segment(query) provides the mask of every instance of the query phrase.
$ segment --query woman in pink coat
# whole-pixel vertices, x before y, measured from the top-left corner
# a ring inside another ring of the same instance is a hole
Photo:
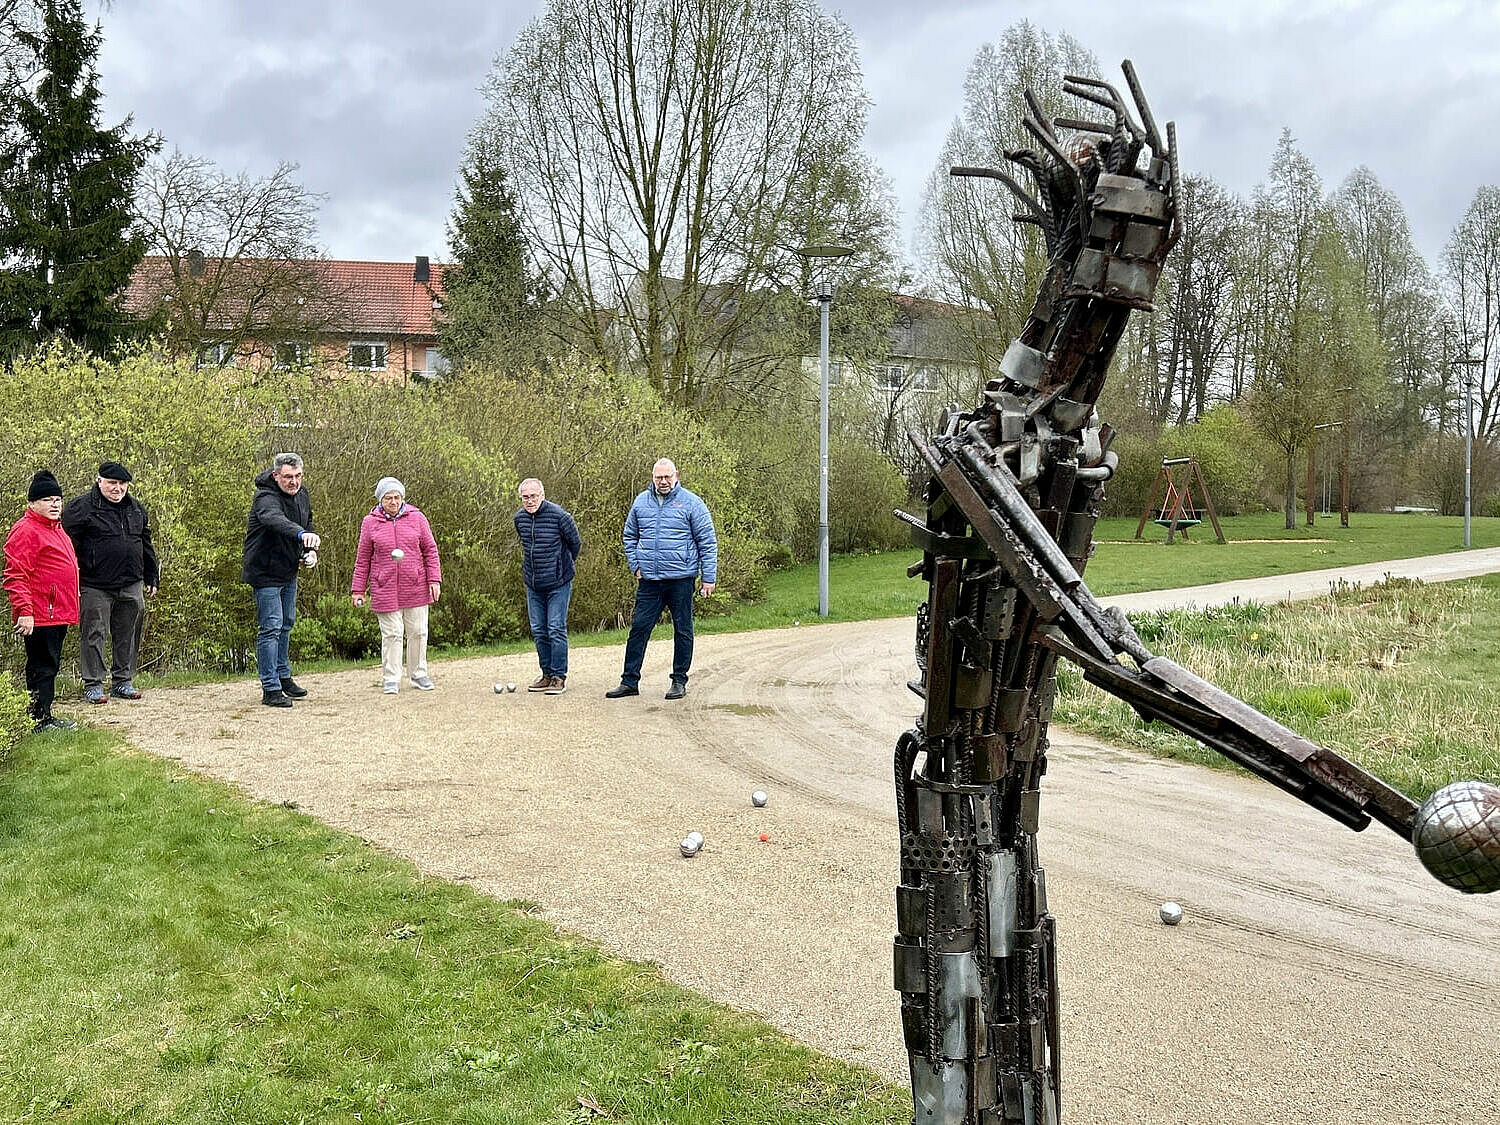
[[[377,505],[362,521],[351,588],[353,606],[364,607],[367,598],[379,621],[382,640],[382,676],[384,694],[398,693],[404,632],[406,645],[406,668],[411,684],[421,690],[430,692],[435,686],[427,671],[428,606],[440,598],[441,572],[437,546],[426,517],[419,510],[405,502],[406,487],[395,477],[384,477],[375,486]]]

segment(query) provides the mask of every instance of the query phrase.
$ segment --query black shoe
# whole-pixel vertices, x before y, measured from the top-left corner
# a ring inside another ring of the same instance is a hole
[[[289,708],[293,706],[292,698],[283,690],[268,691],[263,690],[262,704],[266,706],[284,708]]]
[[[612,699],[634,696],[640,695],[637,687],[632,686],[622,683],[619,686],[606,692],[604,697]]]
[[[684,698],[687,693],[687,685],[684,681],[673,680],[669,689],[665,694],[664,698],[668,700],[674,700]]]
[[[70,732],[78,729],[78,724],[74,721],[48,716],[35,724],[32,730],[36,733],[47,733]]]
[[[284,678],[280,682],[282,692],[293,699],[299,699],[308,696],[308,690],[300,686],[291,678]]]

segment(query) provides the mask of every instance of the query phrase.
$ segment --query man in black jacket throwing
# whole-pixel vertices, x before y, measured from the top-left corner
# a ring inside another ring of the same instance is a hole
[[[298,566],[314,567],[321,538],[314,533],[310,499],[303,488],[303,460],[297,453],[276,454],[271,469],[261,472],[256,478],[243,549],[242,580],[253,588],[258,616],[256,659],[263,692],[263,705],[290,708],[293,700],[309,694],[292,679],[289,663],[289,638],[295,618]]]
[[[145,615],[145,599],[156,593],[160,578],[146,508],[128,493],[133,474],[119,461],[102,462],[94,488],[68,503],[61,516],[62,526],[73,541],[79,564],[80,592],[80,663],[86,701],[102,705],[110,699],[139,700],[142,694],[134,687]],[[111,640],[110,687],[105,689],[105,635]]]
[[[538,655],[541,675],[527,690],[556,696],[565,692],[568,663],[567,615],[576,560],[581,548],[581,539],[572,515],[553,502],[546,501],[542,482],[530,477],[518,487],[522,506],[513,518],[523,551],[523,579],[526,590],[529,621]]]

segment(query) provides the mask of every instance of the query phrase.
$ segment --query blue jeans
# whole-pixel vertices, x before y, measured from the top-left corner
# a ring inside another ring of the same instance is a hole
[[[289,639],[295,619],[297,584],[296,579],[284,586],[258,587],[253,589],[259,625],[256,643],[256,658],[260,680],[265,691],[280,691],[281,680],[292,678],[289,663]]]
[[[568,647],[567,618],[572,581],[550,590],[540,591],[527,587],[526,594],[530,628],[534,639],[542,675],[566,677],[568,669]]]
[[[631,628],[627,643],[621,684],[637,688],[648,641],[664,607],[671,612],[674,635],[674,650],[671,680],[686,684],[693,653],[693,600],[698,580],[694,577],[659,580],[639,579]]]

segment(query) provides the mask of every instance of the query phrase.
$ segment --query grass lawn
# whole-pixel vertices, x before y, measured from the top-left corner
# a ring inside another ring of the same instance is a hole
[[[615,959],[534,919],[523,904],[500,904],[458,885],[421,878],[412,867],[290,809],[249,803],[224,786],[195,778],[94,732],[27,740],[0,774],[0,1037],[0,1121],[173,1123],[426,1122],[577,1123],[593,1120],[676,1123],[906,1123],[911,1110],[907,1091],[820,1056],[767,1026],[667,983],[653,967]]]
[[[1500,659],[1500,576],[1429,585],[1397,579],[1371,587],[1343,589],[1326,598],[1286,605],[1241,605],[1203,611],[1170,610],[1137,615],[1132,620],[1146,643],[1318,743],[1330,747],[1419,800],[1450,781],[1475,778],[1500,784],[1500,685],[1493,672]],[[1225,759],[1164,726],[1143,723],[1127,705],[1086,683],[1072,665],[1060,664],[1055,722],[1117,743],[1216,766],[1226,766]]]
[[[1217,544],[1208,526],[1192,529],[1190,540],[1165,544],[1165,530],[1149,523],[1141,541],[1133,539],[1138,518],[1101,520],[1094,533],[1098,550],[1086,569],[1086,580],[1097,595],[1106,596],[1445,553],[1462,549],[1462,517],[1352,513],[1350,528],[1340,528],[1336,512],[1331,518],[1319,517],[1315,527],[1285,531],[1281,514],[1268,513],[1221,520],[1229,543]],[[906,579],[905,568],[922,557],[913,549],[862,556],[836,556],[829,561],[830,622],[913,615],[926,590],[920,580]],[[765,596],[759,603],[737,607],[724,617],[703,617],[700,631],[716,632],[817,622],[817,567],[814,563],[768,575]],[[1500,519],[1478,517],[1471,522],[1474,548],[1500,546]]]

